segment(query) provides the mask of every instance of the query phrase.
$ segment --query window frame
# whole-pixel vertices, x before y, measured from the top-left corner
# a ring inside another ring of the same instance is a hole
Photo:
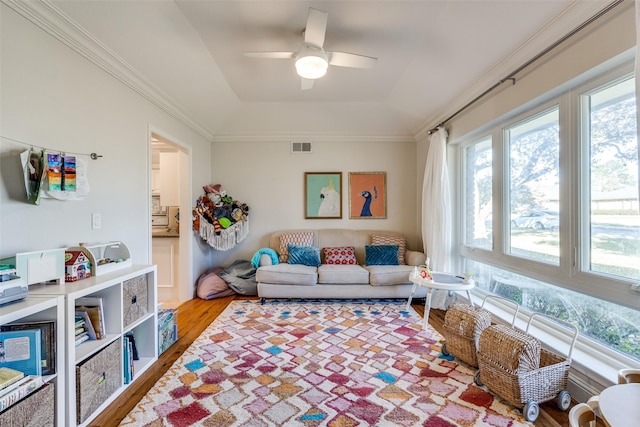
[[[493,195],[495,178],[493,177],[495,161],[493,157],[494,152],[493,145],[493,139],[491,134],[486,134],[474,139],[462,147],[460,151],[461,160],[462,164],[461,169],[461,188],[464,188],[464,186],[467,181],[467,154],[470,147],[484,143],[487,141],[491,141],[492,161],[492,195]],[[479,246],[467,245],[467,236],[466,232],[467,226],[466,216],[462,214],[461,219],[463,226],[461,236],[461,240],[465,246],[472,248],[475,250],[488,250],[487,248]],[[461,193],[463,208],[460,212],[467,212],[471,207],[468,206],[467,201],[466,192]],[[493,232],[493,196],[492,198],[492,231],[491,245],[493,249],[495,242]]]
[[[511,193],[511,181],[510,174],[511,170],[510,147],[510,134],[512,129],[526,123],[537,119],[555,110],[558,110],[558,121],[560,124],[560,105],[559,98],[555,98],[539,106],[539,107],[521,114],[507,124],[500,126],[502,134],[503,163],[502,167],[503,175],[503,180],[506,184],[503,188],[503,193],[502,218],[505,220],[501,222],[503,236],[503,250],[504,254],[522,261],[533,261],[537,265],[542,264],[545,266],[556,268],[560,267],[562,263],[562,247],[558,248],[559,256],[559,260],[557,264],[545,262],[531,258],[526,258],[512,254],[511,235],[511,204],[512,200]],[[559,163],[562,159],[562,154],[559,146]],[[561,145],[561,130],[559,130],[560,147]],[[560,215],[560,224],[561,222],[564,215]],[[562,196],[558,202],[562,205]],[[562,182],[559,183],[561,188]]]
[[[457,243],[452,265],[461,269],[466,258],[485,263],[510,271],[634,309],[640,309],[640,293],[630,290],[635,280],[608,276],[582,271],[585,260],[584,247],[579,247],[584,238],[583,230],[589,227],[590,219],[584,215],[585,192],[589,192],[588,183],[585,187],[585,148],[583,143],[578,144],[584,134],[580,118],[581,111],[580,104],[583,94],[633,75],[633,61],[628,61],[622,65],[612,67],[596,76],[591,72],[564,85],[535,100],[515,109],[510,113],[449,143],[450,165],[453,175],[460,178],[454,185],[454,196],[452,200],[459,208],[453,223],[460,227],[453,237]],[[503,183],[508,183],[508,141],[503,130],[529,117],[533,117],[554,106],[558,105],[560,125],[560,212],[560,262],[557,266],[511,255],[507,252],[509,239],[504,218],[509,218],[509,187]],[[489,250],[465,245],[466,226],[462,212],[465,210],[464,149],[487,136],[491,136],[493,153],[493,249]]]

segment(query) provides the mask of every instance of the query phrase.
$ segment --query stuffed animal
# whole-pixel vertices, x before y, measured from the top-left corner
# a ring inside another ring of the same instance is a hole
[[[193,210],[193,229],[199,232],[201,217],[214,227],[214,231],[220,235],[221,230],[230,226],[239,221],[246,221],[249,208],[247,204],[236,201],[226,193],[221,184],[209,184],[203,186],[205,195],[199,197],[196,201],[196,206]]]

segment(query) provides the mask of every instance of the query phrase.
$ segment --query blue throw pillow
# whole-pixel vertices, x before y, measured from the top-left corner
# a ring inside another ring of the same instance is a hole
[[[365,245],[365,252],[366,257],[365,261],[366,265],[398,265],[398,255],[399,245]]]
[[[320,254],[319,248],[312,246],[300,246],[296,245],[288,244],[288,264],[300,264],[308,266],[312,266],[317,267],[321,265]]]

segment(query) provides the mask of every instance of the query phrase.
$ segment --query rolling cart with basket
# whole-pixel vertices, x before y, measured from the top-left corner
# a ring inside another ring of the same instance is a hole
[[[558,408],[564,411],[568,410],[571,402],[571,396],[566,390],[572,353],[579,332],[574,325],[540,313],[534,313],[530,318],[524,332],[504,325],[493,325],[484,330],[479,337],[478,356],[479,369],[474,380],[478,386],[485,385],[488,389],[501,397],[513,406],[522,409],[524,419],[534,423],[540,414],[539,403],[555,399]],[[532,322],[537,317],[544,317],[567,326],[573,331],[574,335],[566,358],[556,354],[541,347],[540,341],[528,333]]]
[[[497,299],[514,306],[514,314],[511,328],[514,324],[517,316],[519,305],[514,301],[495,295],[486,295],[480,307],[475,307],[472,305],[457,303],[448,308],[445,315],[442,334],[445,340],[441,348],[441,353],[445,356],[454,356],[473,367],[478,367],[477,354],[478,339],[482,331],[491,325],[491,315],[489,311],[484,308],[485,303],[489,298]]]

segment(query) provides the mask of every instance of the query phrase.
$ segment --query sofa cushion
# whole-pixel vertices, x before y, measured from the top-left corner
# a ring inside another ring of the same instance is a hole
[[[280,244],[278,252],[280,257],[279,261],[284,263],[288,262],[288,245],[291,244],[301,246],[313,246],[313,232],[293,232],[291,233],[282,233],[280,237]]]
[[[375,266],[365,266],[364,268],[369,271],[369,281],[370,285],[377,286],[397,285],[400,284],[410,283],[409,276],[413,269],[413,266],[389,265],[379,266],[373,265]]]
[[[355,253],[355,248],[352,246],[344,246],[342,247],[327,247],[323,248],[324,256],[324,264],[350,265],[348,264],[354,265],[358,264]]]
[[[406,238],[401,235],[379,235],[375,234],[371,236],[371,241],[372,245],[398,245],[398,264],[402,265],[406,264],[405,258],[406,244]]]
[[[398,265],[398,245],[365,245],[366,261],[366,265]]]
[[[288,246],[288,264],[299,264],[309,266],[317,267],[321,265],[320,258],[320,253],[319,248],[312,246],[301,246],[290,244]]]
[[[318,282],[318,276],[316,267],[307,266],[299,264],[280,263],[276,265],[262,266],[257,270],[256,277],[258,282],[280,284],[303,285],[316,285]]]
[[[318,269],[318,283],[323,284],[369,284],[369,271],[358,265],[342,265],[322,264]]]

